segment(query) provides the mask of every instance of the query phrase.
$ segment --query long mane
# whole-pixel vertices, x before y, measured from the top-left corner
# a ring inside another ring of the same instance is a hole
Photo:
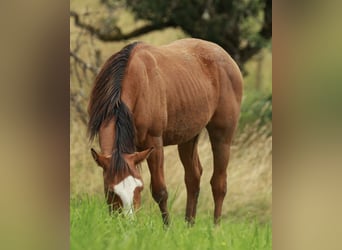
[[[89,119],[88,126],[88,135],[91,142],[99,132],[102,123],[108,123],[113,117],[115,120],[115,139],[113,147],[117,149],[112,153],[111,169],[118,170],[123,169],[126,164],[122,157],[122,153],[132,153],[136,151],[135,144],[135,129],[133,117],[131,112],[126,105],[121,99],[121,87],[131,52],[133,48],[137,45],[137,41],[128,45],[108,59],[97,76],[90,96],[90,100],[88,108]]]

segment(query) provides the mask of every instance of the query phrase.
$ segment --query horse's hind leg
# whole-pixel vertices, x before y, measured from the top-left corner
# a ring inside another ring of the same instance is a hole
[[[189,141],[183,144],[178,145],[178,150],[181,161],[184,167],[185,173],[185,181],[187,192],[187,201],[185,218],[190,225],[194,224],[196,213],[197,202],[200,189],[200,180],[202,173],[202,167],[199,160],[198,151],[197,153],[198,135],[196,137]]]
[[[217,127],[214,125],[208,125],[207,128],[209,135],[212,147],[214,162],[214,169],[212,177],[210,182],[212,187],[212,191],[215,205],[214,214],[214,222],[216,225],[219,221],[222,211],[223,201],[227,191],[227,168],[229,160],[230,150],[230,146],[233,134],[233,128],[225,127],[227,128]]]

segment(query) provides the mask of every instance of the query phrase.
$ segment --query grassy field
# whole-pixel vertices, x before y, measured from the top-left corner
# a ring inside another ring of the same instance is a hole
[[[223,220],[219,226],[214,226],[212,222],[212,216],[202,212],[198,217],[194,227],[189,228],[180,214],[175,214],[171,217],[172,221],[171,225],[167,229],[163,228],[159,212],[154,207],[143,207],[136,215],[134,219],[129,219],[118,216],[109,216],[107,208],[102,199],[86,196],[82,198],[75,198],[71,200],[71,208],[70,212],[71,226],[71,232],[70,243],[71,249],[77,250],[98,249],[138,249],[142,250],[165,249],[194,249],[198,250],[203,249],[261,249],[263,250],[272,249],[272,241],[271,226],[270,222],[265,223],[261,223],[255,220]]]
[[[142,208],[138,211],[134,220],[129,219],[118,216],[109,216],[103,193],[102,170],[92,162],[90,155],[83,156],[89,164],[75,164],[71,169],[70,235],[70,246],[72,250],[83,249],[208,249],[272,249],[272,233],[271,208],[272,200],[271,167],[272,137],[266,135],[262,129],[253,132],[239,134],[232,149],[232,158],[230,162],[228,181],[228,192],[223,207],[223,215],[220,226],[216,227],[213,224],[213,201],[209,181],[212,171],[212,158],[206,132],[201,135],[199,146],[199,152],[204,169],[198,205],[198,213],[195,226],[189,229],[184,221],[184,215],[186,195],[183,177],[184,172],[179,160],[174,146],[166,148],[165,167],[166,180],[169,193],[169,206],[172,223],[168,229],[163,229],[160,213],[158,207],[152,198],[149,189],[149,172],[144,162],[142,171],[145,187],[142,193]],[[269,131],[268,127],[263,129]]]

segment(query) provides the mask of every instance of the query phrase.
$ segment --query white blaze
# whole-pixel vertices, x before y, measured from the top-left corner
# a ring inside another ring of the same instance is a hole
[[[133,203],[134,191],[137,187],[141,187],[143,186],[142,181],[138,179],[131,176],[129,176],[122,180],[121,182],[114,186],[114,192],[118,195],[120,196],[121,202],[122,200],[124,210],[129,214],[133,214]]]

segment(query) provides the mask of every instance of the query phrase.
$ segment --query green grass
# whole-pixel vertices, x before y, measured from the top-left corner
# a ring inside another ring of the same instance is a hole
[[[219,226],[213,225],[211,212],[199,214],[194,227],[189,228],[183,219],[183,215],[172,213],[171,207],[171,216],[172,224],[166,229],[163,227],[160,214],[156,206],[143,207],[136,215],[134,219],[125,218],[120,216],[109,216],[108,211],[103,199],[96,196],[91,197],[77,197],[71,199],[70,206],[70,245],[73,250],[100,249],[146,249],[150,250],[157,249],[245,249],[272,249],[272,236],[271,221],[261,223],[251,219],[251,221],[231,218],[223,218]]]

